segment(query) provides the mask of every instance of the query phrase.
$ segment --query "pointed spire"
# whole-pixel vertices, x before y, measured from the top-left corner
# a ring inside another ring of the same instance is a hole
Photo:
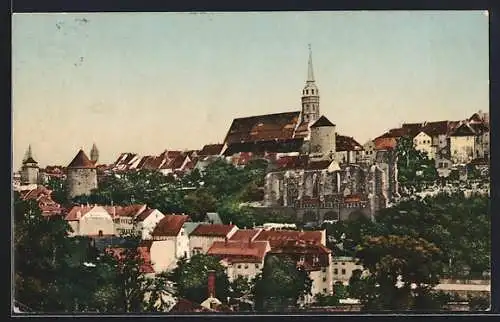
[[[312,53],[311,44],[308,44],[309,52],[308,69],[308,73],[307,82],[313,82],[315,81],[314,76],[312,58]]]
[[[28,149],[25,154],[23,161],[25,161],[29,159],[29,158],[33,158],[32,153],[31,143],[28,147]]]

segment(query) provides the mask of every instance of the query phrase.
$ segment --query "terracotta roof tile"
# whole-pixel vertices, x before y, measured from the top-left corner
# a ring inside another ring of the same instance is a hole
[[[189,216],[185,215],[166,215],[163,219],[158,222],[152,233],[152,236],[177,236],[185,222],[189,220]]]
[[[232,241],[248,241],[249,238],[253,239],[258,235],[261,230],[259,229],[239,229],[233,234],[229,240]]]
[[[282,244],[287,241],[293,241],[298,240],[311,241],[321,245],[322,237],[322,231],[305,231],[279,230],[264,230],[259,233],[255,239],[255,241],[269,241],[272,248],[276,247]]]
[[[145,209],[145,210],[139,213],[135,218],[136,221],[141,222],[146,219],[149,215],[155,211],[157,209]]]
[[[224,144],[210,144],[203,146],[203,148],[199,151],[198,155],[203,156],[209,156],[216,155],[220,155],[224,146]]]
[[[133,204],[135,205],[121,206],[101,206],[113,217],[134,217],[139,214],[144,210],[146,209],[147,205],[145,204]]]
[[[93,162],[92,163],[83,150],[79,150],[77,154],[67,167],[68,168],[95,168],[95,166]]]
[[[234,225],[233,225],[211,224],[200,224],[193,230],[190,236],[215,236],[226,237],[231,230],[236,226]]]
[[[336,134],[336,151],[359,151],[363,150],[363,146],[351,137]]]
[[[230,262],[262,262],[266,253],[268,249],[268,242],[266,241],[251,242],[247,241],[217,241],[212,244],[207,253],[209,255],[216,256],[224,259]]]
[[[82,217],[92,209],[94,208],[94,206],[78,205],[80,206],[75,206],[71,208],[71,209],[65,217],[65,220],[70,221],[80,220],[79,219],[78,215],[79,211]]]
[[[298,122],[300,116],[300,112],[287,112],[283,113],[271,114],[234,119],[224,142],[228,144],[259,140],[282,139],[289,139],[293,138],[294,130]]]

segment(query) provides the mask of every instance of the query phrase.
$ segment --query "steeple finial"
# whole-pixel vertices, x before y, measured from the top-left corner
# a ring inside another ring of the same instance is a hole
[[[29,159],[29,158],[33,158],[31,145],[30,143],[24,157],[23,162]]]
[[[308,69],[308,73],[307,82],[313,82],[315,81],[314,77],[312,59],[312,53],[311,44],[308,44],[309,52]]]

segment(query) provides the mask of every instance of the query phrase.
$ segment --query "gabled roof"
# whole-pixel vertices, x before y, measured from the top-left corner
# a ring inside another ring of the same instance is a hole
[[[147,204],[133,204],[135,205],[121,206],[101,206],[113,217],[135,217],[147,208]]]
[[[145,220],[150,215],[155,211],[158,211],[155,209],[145,209],[145,210],[138,214],[135,218],[136,221],[141,222]]]
[[[451,134],[451,136],[473,136],[476,134],[474,130],[468,123],[465,122],[463,123],[457,127],[455,129]]]
[[[229,233],[235,226],[235,225],[210,224],[200,224],[192,231],[191,236],[203,236],[222,237],[226,237]]]
[[[216,256],[224,259],[229,262],[262,262],[266,253],[268,249],[268,241],[260,241],[256,242],[252,241],[237,241],[218,241],[214,242],[207,252],[208,255]]]
[[[70,221],[74,221],[79,220],[78,214],[79,212],[82,218],[86,213],[87,213],[95,207],[93,206],[80,205],[78,206],[74,206],[68,213],[65,218],[65,220]]]
[[[239,229],[233,234],[229,240],[232,241],[247,241],[250,239],[252,240],[260,233],[261,229]]]
[[[205,217],[206,221],[213,224],[223,224],[223,223],[218,213],[214,212],[208,212]]]
[[[438,121],[436,122],[431,122],[425,123],[421,130],[422,131],[431,136],[443,135],[447,135],[449,126],[449,121]]]
[[[345,136],[336,134],[336,151],[342,152],[343,151],[360,151],[364,150],[362,145],[359,143],[352,137]]]
[[[296,127],[300,116],[300,111],[290,112],[271,114],[240,118],[234,119],[231,125],[224,142],[228,144],[264,140],[284,140],[293,138],[295,127]]]
[[[74,158],[67,167],[68,168],[95,168],[95,164],[88,158],[84,151],[80,149],[76,156]]]
[[[322,237],[322,231],[304,231],[282,230],[264,230],[259,233],[255,239],[255,241],[269,241],[271,248],[277,247],[287,241],[297,241],[295,240],[310,241],[321,245]]]
[[[185,222],[189,220],[189,216],[185,215],[166,215],[163,219],[158,222],[152,233],[152,236],[177,236],[179,233]]]
[[[208,144],[204,146],[203,147],[197,154],[201,156],[205,156],[220,155],[224,146],[224,144]]]
[[[322,127],[334,127],[335,125],[323,115],[310,126],[311,128]]]
[[[305,166],[305,170],[323,170],[328,168],[333,161],[326,160],[322,160],[320,161],[309,161],[306,167]]]

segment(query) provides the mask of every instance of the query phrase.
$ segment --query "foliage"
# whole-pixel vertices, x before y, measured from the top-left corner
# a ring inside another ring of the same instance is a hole
[[[470,311],[485,311],[489,309],[490,307],[490,300],[488,297],[484,296],[470,296],[468,299]]]
[[[295,306],[300,298],[311,294],[312,281],[309,276],[308,272],[301,267],[297,267],[295,262],[291,259],[285,256],[268,255],[266,257],[262,273],[258,275],[255,281],[254,293],[256,305],[256,309],[260,311],[284,311],[290,306]]]
[[[421,298],[428,294],[433,287],[439,283],[438,275],[442,269],[442,252],[434,245],[421,238],[415,238],[400,236],[390,235],[366,238],[357,251],[356,256],[370,275],[369,281],[372,285],[374,300],[361,295],[361,302],[373,309],[389,310],[394,309],[405,310],[415,308],[414,296],[416,294]],[[419,300],[419,305],[425,304],[425,301]],[[398,286],[398,281],[403,284]]]
[[[214,270],[216,275],[215,288],[215,297],[222,301],[228,297],[229,293],[229,281],[225,269],[220,263],[218,259],[208,255],[198,254],[191,257],[189,261],[184,258],[179,260],[175,269],[168,274],[168,279],[175,283],[176,289],[176,295],[194,302],[200,303],[208,298],[208,270]]]
[[[434,161],[428,158],[427,154],[425,152],[416,150],[412,140],[410,137],[402,137],[398,139],[396,150],[396,153],[398,157],[398,181],[402,184],[425,181],[432,181],[436,180],[438,176]]]
[[[339,284],[335,284],[334,287],[334,293],[331,295],[320,293],[316,294],[315,297],[314,302],[316,306],[332,306],[339,305],[341,299],[345,299],[347,296],[347,288],[341,283]]]
[[[67,196],[67,191],[65,183],[63,179],[54,177],[49,177],[48,180],[47,184],[47,188],[52,191],[52,192],[51,196],[54,201],[62,205],[66,205],[68,203]]]
[[[230,297],[233,298],[244,298],[251,299],[253,296],[252,292],[254,283],[249,279],[246,277],[240,275],[236,278],[230,283]]]

